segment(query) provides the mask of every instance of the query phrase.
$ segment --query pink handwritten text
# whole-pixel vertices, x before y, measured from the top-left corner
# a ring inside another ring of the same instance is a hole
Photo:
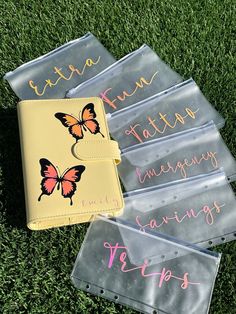
[[[180,224],[184,221],[191,219],[197,219],[199,215],[203,214],[205,217],[205,221],[207,225],[213,225],[215,220],[214,214],[213,213],[219,214],[221,212],[221,208],[226,205],[224,204],[219,205],[215,200],[213,203],[213,207],[209,207],[208,205],[204,205],[199,211],[197,211],[193,209],[186,210],[184,215],[180,216],[180,214],[176,211],[175,210],[174,215],[170,216],[165,216],[161,217],[160,222],[157,221],[157,219],[151,219],[147,224],[143,224],[141,221],[141,217],[139,216],[136,217],[136,222],[139,227],[140,227],[140,231],[146,232],[145,231],[146,228],[155,229],[161,228],[163,226],[169,224],[170,221]]]
[[[186,158],[182,161],[177,161],[175,165],[173,165],[169,162],[166,163],[161,165],[159,170],[157,170],[153,168],[145,170],[143,174],[141,170],[139,167],[136,167],[136,174],[138,178],[138,180],[142,185],[146,180],[150,179],[149,180],[153,177],[158,177],[169,172],[176,173],[179,171],[182,178],[186,178],[187,174],[186,169],[191,168],[192,166],[201,164],[201,163],[209,160],[214,169],[218,168],[218,162],[216,156],[217,152],[209,152],[203,153],[200,158],[195,156],[194,155],[190,161]]]
[[[158,287],[161,288],[164,282],[168,282],[172,279],[174,279],[180,281],[181,283],[180,287],[183,289],[187,289],[190,285],[198,285],[201,283],[195,282],[190,282],[188,276],[189,278],[189,273],[185,272],[182,277],[177,276],[173,274],[171,270],[164,267],[158,272],[152,272],[148,273],[148,270],[149,264],[148,260],[144,260],[144,263],[140,266],[135,267],[131,268],[127,268],[127,263],[126,261],[128,248],[125,246],[120,246],[118,242],[113,246],[108,242],[104,242],[104,247],[109,250],[109,257],[108,268],[111,269],[113,265],[115,257],[118,253],[118,250],[122,250],[122,252],[119,252],[119,261],[121,265],[121,266],[120,270],[124,273],[132,272],[135,271],[139,271],[141,276],[141,277],[145,278],[150,277],[158,277]]]

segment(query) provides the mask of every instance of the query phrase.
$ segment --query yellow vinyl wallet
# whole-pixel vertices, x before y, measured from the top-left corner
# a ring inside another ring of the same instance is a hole
[[[100,98],[95,98],[40,100],[27,100],[19,102],[17,110],[19,123],[23,168],[28,229],[37,230],[91,221],[95,214],[107,214],[112,217],[121,214],[124,204],[116,165],[120,162],[120,151],[117,142],[110,139],[103,103]]]

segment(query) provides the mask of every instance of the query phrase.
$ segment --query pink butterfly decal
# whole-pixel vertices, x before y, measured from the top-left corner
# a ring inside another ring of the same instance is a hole
[[[41,182],[41,188],[42,192],[38,199],[39,202],[44,194],[48,196],[52,194],[57,184],[57,190],[61,189],[61,193],[64,198],[70,198],[70,205],[73,205],[72,198],[76,190],[76,182],[80,182],[81,176],[85,169],[85,166],[81,165],[78,165],[65,170],[63,174],[60,177],[56,168],[50,161],[45,158],[41,158],[39,162],[41,166],[41,175],[43,178]]]

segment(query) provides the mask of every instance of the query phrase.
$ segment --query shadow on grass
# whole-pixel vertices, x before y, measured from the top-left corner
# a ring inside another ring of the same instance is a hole
[[[2,185],[0,197],[8,224],[14,227],[26,228],[26,217],[24,195],[23,177],[22,170],[20,146],[19,131],[16,109],[0,109],[0,155],[1,175],[0,184]]]

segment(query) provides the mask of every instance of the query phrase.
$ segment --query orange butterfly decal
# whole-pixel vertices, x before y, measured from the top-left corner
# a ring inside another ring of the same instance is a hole
[[[43,158],[39,160],[41,167],[41,175],[43,178],[41,182],[41,188],[42,192],[38,199],[39,202],[44,194],[48,196],[52,194],[57,184],[57,190],[59,190],[61,185],[61,193],[64,198],[70,198],[70,205],[73,205],[72,198],[76,190],[76,182],[80,182],[81,176],[85,169],[85,166],[79,165],[73,167],[65,170],[63,174],[59,176],[56,168],[48,159]]]
[[[97,120],[95,120],[96,116],[96,114],[94,110],[94,105],[93,103],[89,103],[83,108],[82,113],[80,119],[76,118],[69,114],[59,112],[55,114],[55,117],[60,120],[63,125],[68,128],[69,133],[76,139],[76,142],[84,137],[83,131],[88,131],[89,129],[90,133],[94,134],[100,133],[104,138],[104,135],[100,132],[100,128],[99,124]]]

